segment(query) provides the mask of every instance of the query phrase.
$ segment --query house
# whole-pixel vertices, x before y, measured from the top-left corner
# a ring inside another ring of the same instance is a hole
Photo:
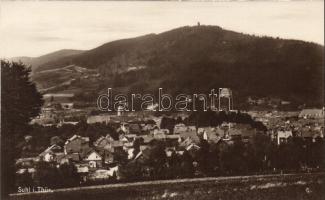
[[[180,124],[176,124],[174,127],[173,133],[176,134],[178,134],[182,132],[191,131],[196,131],[196,127],[194,126],[186,126],[185,124],[181,123]]]
[[[33,168],[21,168],[16,171],[16,174],[23,174],[27,172],[28,173],[33,175],[36,171],[36,169],[32,167]]]
[[[107,145],[105,149],[106,149],[110,152],[113,153],[118,151],[122,151],[123,149],[123,142],[121,141],[117,141],[115,140],[111,142]]]
[[[303,128],[300,133],[300,137],[302,137],[305,141],[310,143],[311,142],[313,141],[314,134],[312,130],[309,128]]]
[[[54,153],[50,152],[48,152],[42,157],[45,162],[50,162],[54,161]]]
[[[246,124],[235,124],[232,129],[238,129],[236,130],[240,131],[240,136],[243,142],[247,142],[251,141],[256,134],[257,133],[256,129],[251,126],[252,125]]]
[[[189,137],[188,137],[184,140],[180,142],[182,143],[179,143],[179,147],[181,147],[185,148],[193,143],[193,144],[197,144],[200,142],[196,142]]]
[[[123,150],[126,151],[130,151],[128,150],[133,149],[134,145],[134,143],[132,142],[124,142],[123,145]]]
[[[292,131],[278,131],[277,134],[277,144],[279,145],[284,142],[287,142],[287,139],[290,137],[292,137]]]
[[[100,150],[105,150],[103,149],[109,150],[111,143],[115,141],[110,135],[105,136],[107,137],[102,136],[96,140],[93,144],[96,148]]]
[[[57,123],[57,118],[56,114],[53,109],[47,108],[42,108],[41,113],[40,115],[35,118],[31,120],[30,124],[38,124],[44,126],[51,126]]]
[[[68,159],[66,160],[63,159],[67,156],[66,155],[64,152],[59,152],[61,153],[55,153],[53,156],[53,161],[57,163],[59,166],[61,163],[61,161],[63,161],[62,164],[70,162],[69,161]]]
[[[111,177],[114,177],[115,175],[116,179],[117,179],[121,178],[119,176],[119,166],[117,165],[113,167],[110,167],[108,173]]]
[[[67,159],[71,162],[80,162],[81,160],[82,159],[80,154],[78,153],[73,153],[68,155],[64,156],[67,158],[69,158]]]
[[[129,126],[129,132],[130,134],[134,134],[138,135],[142,133],[142,130],[140,125],[136,123],[130,123]]]
[[[84,159],[85,162],[86,160],[89,164],[90,169],[91,168],[95,168],[103,166],[102,165],[102,163],[103,159],[101,155],[94,150],[93,150],[89,152],[88,152]]]
[[[241,139],[242,133],[242,131],[240,129],[232,128],[228,130],[227,130],[225,135],[225,139],[228,140],[234,140]]]
[[[224,134],[224,131],[218,127],[201,127],[203,128],[198,128],[198,135],[201,135],[203,139],[204,139],[210,142],[216,142],[221,139],[221,138]]]
[[[176,152],[177,153],[181,155],[185,152],[183,151],[185,151],[189,152],[191,156],[195,156],[196,152],[201,148],[197,145],[200,143],[194,140],[190,137],[187,137],[185,140],[180,143]]]
[[[119,139],[119,141],[122,141],[124,143],[134,142],[137,137],[137,135],[135,134],[120,134]]]
[[[200,148],[197,144],[192,143],[186,147],[185,148],[185,149],[192,157],[196,157],[194,156],[198,154],[197,153],[200,149]]]
[[[19,168],[30,168],[34,167],[34,165],[36,162],[35,158],[31,157],[29,158],[21,158],[17,159],[15,165]]]
[[[322,130],[320,130],[317,128],[312,129],[311,127],[305,127],[300,130],[300,137],[301,137],[306,141],[310,142],[315,141],[315,138],[319,137],[323,138],[323,134]]]
[[[143,132],[147,132],[147,133],[154,130],[154,129],[158,129],[158,126],[156,124],[150,123],[151,124],[147,124],[141,125],[141,127]]]
[[[165,132],[157,132],[153,135],[154,139],[159,140],[166,140],[167,136],[166,136]]]
[[[74,153],[70,154],[57,154],[55,155],[54,160],[57,164],[57,166],[59,166],[65,164],[72,163],[77,164],[75,163],[80,163],[81,159],[82,161],[80,154],[78,153]]]
[[[87,181],[87,177],[89,173],[89,166],[86,162],[86,164],[82,163],[84,164],[75,164],[76,170],[77,168],[77,173],[78,173],[80,177],[80,181],[82,182],[86,182]]]
[[[87,124],[101,123],[105,123],[108,124],[111,120],[111,115],[95,115],[93,116],[88,116],[87,119]]]
[[[45,161],[48,162],[54,161],[55,154],[58,153],[63,152],[63,148],[60,146],[56,144],[53,144],[41,153],[39,155],[40,158]]]
[[[198,144],[200,141],[199,135],[197,134],[196,130],[190,130],[192,131],[187,131],[179,133],[179,135],[181,139],[181,143],[186,140],[188,139],[192,141],[193,143]]]
[[[154,136],[157,135],[161,134],[168,135],[169,134],[169,130],[167,129],[154,129],[152,132],[152,133]]]
[[[324,118],[324,108],[322,109],[304,109],[300,112],[299,117],[299,118],[310,119],[320,119]]]
[[[103,180],[113,178],[117,178],[118,180],[118,174],[119,168],[120,167],[116,166],[114,167],[113,167],[107,170],[108,169],[99,169],[90,174],[89,179],[92,180]]]
[[[77,172],[80,173],[88,173],[89,172],[89,168],[88,164],[83,164],[85,163],[81,164],[75,164],[76,169],[77,167]]]
[[[111,177],[109,171],[110,170],[103,169],[99,169],[93,172],[94,173],[89,174],[89,178],[87,179],[94,181],[98,180],[102,180],[109,179]]]
[[[106,164],[115,162],[115,154],[124,151],[124,145],[125,145],[122,141],[114,140],[110,140],[109,142],[105,144],[103,142],[103,146],[97,146],[96,149],[100,156],[101,154],[103,158],[103,159]]]
[[[144,151],[144,150],[149,148],[149,145],[140,145],[140,151]]]
[[[131,162],[143,163],[147,161],[149,158],[150,160],[150,147],[147,148],[139,152],[134,158]]]
[[[87,137],[82,137],[78,135],[74,135],[65,142],[64,146],[64,150],[65,154],[78,153],[82,153],[86,150],[89,149],[89,138]]]
[[[199,146],[193,143],[191,144],[190,145],[186,147],[186,149],[188,152],[195,151],[199,150],[201,148]]]
[[[179,142],[183,141],[182,140],[180,136],[181,135],[166,135],[166,140],[165,138],[166,143],[166,147],[167,146],[171,147],[178,146]]]
[[[146,136],[142,136],[140,139],[142,144],[147,145],[156,138],[152,137],[154,136],[148,135],[144,135]]]

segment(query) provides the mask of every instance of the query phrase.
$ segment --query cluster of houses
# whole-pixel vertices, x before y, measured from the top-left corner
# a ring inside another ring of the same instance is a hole
[[[151,123],[140,123],[135,116],[98,115],[87,117],[87,124],[102,122],[100,123],[107,123],[118,122],[119,126],[116,131],[120,134],[117,140],[113,138],[109,134],[101,136],[94,141],[90,141],[89,137],[85,137],[78,135],[74,135],[65,141],[64,145],[56,144],[51,145],[36,157],[18,159],[16,163],[18,175],[27,172],[33,174],[35,173],[35,163],[41,161],[54,163],[58,167],[66,163],[70,163],[74,164],[83,182],[90,180],[115,179],[119,179],[120,159],[118,155],[126,155],[126,159],[130,161],[140,159],[144,156],[151,147],[152,141],[157,140],[164,141],[166,145],[165,151],[167,156],[171,156],[173,153],[182,154],[185,150],[191,153],[200,149],[200,145],[201,140],[205,140],[210,143],[219,144],[230,144],[237,140],[248,142],[256,135],[258,131],[247,124],[225,123],[217,127],[199,127],[186,125],[182,123],[176,124],[173,130],[165,129],[160,128],[161,117],[150,116]],[[311,109],[304,110],[299,113],[282,113],[278,112],[268,113],[249,113],[255,120],[260,121],[267,126],[269,135],[278,145],[287,141],[289,137],[298,136],[311,141],[317,137],[323,137],[324,121],[324,109]]]
[[[250,105],[261,106],[270,106],[274,108],[276,108],[280,106],[290,105],[292,103],[289,101],[283,100],[279,98],[272,98],[266,97],[260,98],[248,97],[246,102]]]
[[[315,139],[319,137],[322,138],[324,137],[324,108],[322,109],[304,109],[299,112],[281,112],[277,111],[269,112],[254,112],[252,111],[248,113],[256,120],[262,122],[266,125],[269,134],[277,143],[279,145],[282,143],[286,143],[291,136],[300,137],[304,140],[311,143],[315,141]]]
[[[139,159],[150,149],[150,145],[155,140],[165,141],[166,147],[165,151],[167,156],[171,156],[173,152],[181,154],[185,151],[194,152],[200,148],[199,144],[201,140],[205,140],[211,143],[225,142],[230,143],[237,139],[241,139],[247,142],[257,132],[248,125],[230,124],[224,124],[218,127],[205,127],[197,128],[194,126],[187,126],[184,124],[176,124],[172,133],[167,129],[161,129],[153,123],[146,124],[145,126],[135,123],[121,123],[117,131],[120,137],[116,140],[109,135],[98,137],[93,143],[89,138],[78,135],[74,135],[65,141],[64,145],[54,144],[47,148],[37,156],[32,158],[22,158],[17,160],[16,165],[18,169],[16,174],[21,174],[25,172],[31,173],[35,173],[35,163],[41,161],[54,163],[58,168],[65,163],[70,163],[74,164],[81,178],[81,181],[109,179],[112,178],[119,179],[119,159],[118,155],[125,154],[128,161]],[[143,134],[143,129],[147,130],[147,134]]]

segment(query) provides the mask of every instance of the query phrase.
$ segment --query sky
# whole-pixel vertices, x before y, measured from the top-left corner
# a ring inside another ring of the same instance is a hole
[[[230,30],[251,34],[303,40],[324,44],[324,1],[284,2],[152,2],[148,1],[136,2],[90,1],[55,1],[45,2],[33,1],[29,2],[17,1],[12,2],[2,1],[0,17],[0,57],[5,58],[20,56],[29,56],[33,57],[43,55],[61,49],[79,49],[84,50],[91,49],[110,41],[138,36],[151,33],[158,33],[182,26],[191,25],[196,25],[198,21],[205,25],[217,25]]]

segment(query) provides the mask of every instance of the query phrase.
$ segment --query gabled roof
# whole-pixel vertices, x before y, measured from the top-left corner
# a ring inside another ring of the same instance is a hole
[[[194,143],[196,143],[189,137],[187,138],[178,145],[181,147],[185,147],[185,148],[189,146]]]
[[[93,142],[94,146],[98,146],[104,139],[105,141],[105,137],[103,136],[99,137],[94,143]]]
[[[137,159],[142,156],[142,151],[141,151],[135,156],[134,160],[138,160]]]
[[[81,139],[85,141],[83,142],[89,142],[89,137],[84,137],[77,135],[73,135],[71,138],[67,139],[68,140],[64,143],[67,144],[76,139]]]
[[[187,152],[188,151],[192,149],[197,150],[201,148],[197,145],[192,143],[191,145],[190,143],[190,145],[186,147]]]
[[[77,162],[81,160],[79,153],[71,153],[73,154],[62,155],[64,156],[60,155],[58,156],[60,157],[56,158],[57,162],[59,162],[63,159],[69,159],[69,160],[71,159],[73,161],[77,161]]]
[[[199,143],[200,139],[197,134],[196,131],[185,131],[187,132],[182,132],[179,134],[181,138],[185,139],[189,138],[195,143]]]
[[[94,154],[101,159],[102,159],[102,157],[99,153],[94,150],[92,150],[88,152],[85,157],[85,160],[89,160],[89,156],[92,154]]]
[[[100,146],[102,142],[105,142],[104,146],[105,145],[110,142],[113,141],[114,141],[113,138],[108,135],[109,136],[103,137],[105,136],[102,136],[99,138],[94,142],[94,146],[98,147],[99,146]]]
[[[58,145],[54,144],[52,145],[45,150],[40,154],[39,155],[39,156],[43,156],[47,154],[48,153],[53,153],[57,150],[63,150],[62,147],[61,147]]]

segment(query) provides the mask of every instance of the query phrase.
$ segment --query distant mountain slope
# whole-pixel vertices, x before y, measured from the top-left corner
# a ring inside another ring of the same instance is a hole
[[[324,50],[323,46],[307,42],[266,37],[258,37],[226,30],[216,26],[196,26],[194,27],[183,27],[159,34],[152,34],[134,38],[115,41],[76,55],[64,57],[41,65],[35,72],[56,68],[61,68],[72,65],[98,70],[100,76],[92,90],[99,92],[108,87],[114,87],[124,92],[141,91],[155,91],[158,87],[162,87],[172,94],[180,93],[207,92],[212,88],[225,87],[232,87],[237,101],[242,102],[248,96],[263,96],[280,98],[300,103],[306,103],[312,105],[323,105],[324,81],[324,62],[323,58]],[[87,85],[87,81],[79,80],[77,86],[72,83],[71,87],[81,87]]]
[[[39,66],[44,64],[48,62],[53,62],[51,61],[57,60],[63,58],[67,56],[71,56],[79,54],[84,51],[81,50],[65,49],[57,51],[38,57],[17,57],[11,58],[11,60],[16,61],[20,61],[28,65],[32,66],[32,70],[36,70]]]

